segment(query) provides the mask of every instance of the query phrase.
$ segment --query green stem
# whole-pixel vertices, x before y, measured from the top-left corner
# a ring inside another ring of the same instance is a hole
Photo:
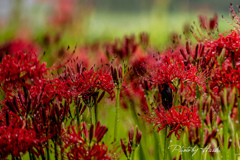
[[[134,160],[135,152],[135,148],[132,153],[132,159],[130,160]]]
[[[32,153],[33,160],[36,160],[36,158],[34,154]]]
[[[97,124],[98,120],[98,106],[97,99],[95,97],[94,104],[95,118],[95,126]]]
[[[135,122],[138,126],[139,128],[143,133],[143,135],[146,135],[146,128],[138,119],[137,111],[136,110],[135,104],[131,99],[130,101],[130,107],[132,112],[131,112]],[[147,146],[146,137],[147,136],[143,136],[141,140],[141,144],[142,144],[144,145],[140,145],[140,151],[137,153],[141,154],[140,157],[143,157],[141,158],[146,159],[145,157],[150,157],[148,156],[147,155],[145,148],[144,150],[142,146],[146,146],[145,147]],[[156,139],[156,132],[154,132],[154,135]],[[156,142],[158,142],[157,140]]]
[[[240,102],[239,95],[239,91],[237,91],[237,103],[238,109],[238,113],[240,113]],[[238,123],[240,124],[240,116],[238,116],[239,118],[238,122],[239,121]]]
[[[54,146],[55,156],[55,160],[58,160],[58,156],[57,145],[57,139],[55,139]]]
[[[168,145],[167,147],[169,139],[167,137],[167,132],[168,128],[166,125],[164,132],[165,130],[164,135],[164,145],[163,158],[164,160],[168,160],[169,159],[168,154]]]
[[[173,106],[173,107],[178,105],[178,101],[176,100],[178,100],[177,89],[176,90],[174,95]]]
[[[119,105],[120,93],[120,89],[118,86],[117,89],[116,101],[115,106],[116,108],[115,121],[114,136],[114,143],[116,141],[117,137],[118,122],[119,120],[118,121],[119,117]]]
[[[46,153],[47,151],[47,160],[50,160],[50,156],[49,147],[49,140],[47,140]],[[48,136],[48,127],[46,130],[46,136]],[[45,121],[44,122],[44,126],[46,126]]]
[[[186,146],[195,147],[190,145],[192,144],[190,144],[188,138],[188,134],[189,132],[187,126],[184,130],[182,137],[183,135],[183,145],[182,146],[184,147]],[[191,152],[183,152],[183,156],[184,154],[183,159],[192,159],[192,157]]]
[[[93,120],[91,119],[93,119],[92,114],[92,106],[89,107],[90,117],[90,123],[93,124]]]
[[[203,147],[204,137],[204,130],[203,132],[204,121],[203,121],[205,118],[203,114],[203,110],[202,99],[200,96],[200,102],[199,115],[201,118],[201,125],[202,127],[200,129],[200,147]],[[202,158],[202,154],[200,154],[200,160]]]
[[[32,154],[30,150],[28,151],[29,153],[29,159],[32,160],[33,160]]]
[[[47,154],[47,160],[50,160],[50,156],[49,147],[49,140],[47,140],[47,144],[46,148]],[[48,137],[48,130],[46,134],[47,134]]]
[[[42,160],[46,160],[44,153],[45,152],[41,152],[41,154]],[[43,147],[43,146],[42,145],[42,147]]]
[[[223,148],[224,146],[223,155],[223,159],[227,159],[228,144],[228,119],[226,118],[223,122],[223,131],[224,141],[224,145]]]
[[[30,150],[28,151],[29,153],[29,159],[31,160],[35,160],[36,159],[32,152]]]
[[[161,133],[160,132],[158,133],[154,131],[153,133],[154,139],[155,142],[158,142],[156,143],[154,143],[154,149],[155,147],[154,151],[155,149],[154,155],[155,159],[160,159],[160,156],[162,152],[161,153],[162,148],[161,147],[161,142],[160,144],[161,140]]]
[[[60,147],[61,151],[60,152],[61,156],[61,160],[64,160],[63,156],[63,152],[62,145],[63,147],[62,143],[62,139],[60,137]]]
[[[79,106],[77,106],[76,110],[77,118],[77,122],[78,128],[80,126],[80,122],[79,118],[80,120],[79,115]]]

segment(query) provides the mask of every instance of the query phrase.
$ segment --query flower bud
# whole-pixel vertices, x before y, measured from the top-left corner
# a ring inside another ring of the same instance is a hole
[[[139,145],[141,140],[142,134],[142,132],[138,130],[138,127],[136,130],[137,134],[136,132],[136,144],[138,144]]]

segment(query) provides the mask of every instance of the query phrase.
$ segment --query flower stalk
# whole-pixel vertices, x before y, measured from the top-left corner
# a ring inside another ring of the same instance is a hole
[[[116,96],[115,109],[116,107],[115,120],[114,135],[114,143],[117,139],[118,126],[119,116],[119,106],[120,92],[120,88],[118,87],[116,92],[117,92]]]
[[[94,97],[94,105],[95,119],[95,126],[97,124],[98,120],[98,106],[97,97]]]
[[[165,130],[163,130],[164,132],[164,145],[163,158],[164,160],[168,160],[169,159],[168,152],[168,147],[170,139],[169,139],[167,135],[168,129],[168,125],[167,127],[166,125]]]

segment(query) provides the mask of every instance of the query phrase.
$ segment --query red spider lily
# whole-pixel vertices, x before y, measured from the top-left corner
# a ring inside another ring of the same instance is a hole
[[[39,82],[47,72],[49,70],[47,69],[46,68],[46,63],[40,64],[40,62],[35,54],[26,54],[22,52],[17,52],[14,57],[7,55],[2,59],[2,63],[0,63],[0,77],[1,85],[4,91],[7,92],[11,93],[11,92],[14,88],[23,87],[28,87],[32,84]]]
[[[30,118],[38,110],[41,105],[40,103],[36,103],[36,102],[30,100],[32,99],[27,98],[27,100],[22,101],[22,97],[18,97],[14,96],[13,98],[6,97],[4,101],[3,110],[3,111],[7,112],[11,112],[10,113],[20,117],[25,120],[28,118]]]
[[[229,9],[229,13],[231,18],[233,21],[233,23],[234,21],[237,26],[233,25],[232,25],[235,29],[239,30],[240,20],[238,15],[234,10],[232,3],[230,3]],[[239,6],[238,7],[239,9]]]
[[[53,95],[49,95],[51,97],[49,100],[48,92],[45,92],[44,89],[50,89],[48,88],[44,88],[38,92],[32,89],[28,90],[24,87],[24,91],[18,90],[17,94],[12,97],[6,97],[3,102],[3,111],[18,117],[21,117],[22,120],[26,122],[27,129],[33,128],[38,133],[43,137],[45,136],[49,138],[53,136],[59,135],[61,131],[61,126],[64,121],[67,117],[70,111],[69,104],[69,100],[65,99],[64,103],[58,99]]]
[[[172,63],[170,58],[166,56],[162,60],[158,65],[157,68],[157,70],[150,70],[149,73],[148,79],[153,85],[158,84],[166,84],[170,86],[173,91],[174,91],[177,86],[173,86],[173,82],[176,78],[180,82],[176,82],[181,85],[181,90],[182,92],[184,88],[188,88],[190,90],[194,92],[194,89],[191,88],[196,85],[193,84],[198,84],[199,86],[203,86],[203,77],[196,75],[199,74],[198,70],[193,66],[189,65],[185,66],[185,64],[181,61],[173,62]]]
[[[64,100],[62,99],[66,99],[68,100],[76,96],[78,92],[77,92],[71,88],[73,88],[67,81],[63,81],[58,78],[55,78],[50,80],[42,79],[41,82],[37,83],[36,84],[35,86],[31,86],[31,87],[29,90],[33,97],[37,95],[42,92],[42,103],[48,103],[50,100],[57,99],[60,101]]]
[[[3,108],[0,112],[0,127],[6,127],[11,126],[15,128],[22,128],[22,126],[26,126],[26,121],[24,120],[20,117],[15,114],[16,113],[10,112],[8,111]]]
[[[67,67],[66,69],[60,77],[59,79],[64,83],[69,86],[69,88],[68,92],[72,92],[77,94],[77,95],[82,97],[85,101],[86,102],[88,102],[90,98],[101,91],[106,92],[109,94],[111,99],[113,99],[115,95],[114,91],[114,87],[115,87],[113,83],[112,77],[109,73],[105,73],[100,69],[99,68],[96,72],[91,69],[92,70],[85,70],[85,68],[81,66],[83,65],[78,63],[77,67],[77,71],[76,72],[73,68],[69,68]],[[97,100],[100,101],[100,100],[101,99]]]
[[[92,66],[93,65],[95,64],[92,64],[91,66],[90,58],[90,54],[92,51],[86,46],[87,47],[82,47],[77,49],[75,54],[71,60],[71,63],[68,63],[66,66],[70,68],[75,68],[78,64],[82,64],[87,68]]]
[[[137,42],[136,44],[135,36],[133,35],[129,36],[125,36],[123,40],[122,41],[116,40],[113,44],[107,43],[105,44],[106,52],[107,56],[110,57],[111,55],[115,56],[115,55],[119,56],[120,59],[123,59],[128,57],[134,54],[138,46]]]
[[[199,119],[198,113],[196,112],[197,108],[190,109],[186,107],[182,106],[176,106],[171,108],[167,111],[162,107],[154,109],[155,113],[156,114],[147,113],[147,115],[143,116],[148,121],[152,123],[154,123],[154,129],[156,126],[158,127],[157,132],[158,132],[163,129],[167,126],[170,126],[170,132],[169,132],[167,137],[170,137],[173,132],[174,132],[177,139],[181,138],[180,137],[179,130],[183,129],[184,127],[188,127],[188,129],[191,125],[195,127],[201,127],[201,122]]]
[[[200,27],[206,30],[213,30],[217,27],[218,21],[218,17],[216,13],[215,12],[213,19],[212,17],[209,21],[206,16],[200,15],[199,17]]]
[[[186,45],[186,47],[180,48],[180,53],[178,53],[176,54],[180,56],[177,56],[180,60],[184,60],[184,64],[187,65],[192,65],[196,67],[199,70],[207,77],[209,77],[212,70],[216,62],[213,58],[212,60],[212,55],[216,56],[214,55],[216,54],[212,54],[211,50],[208,48],[202,43],[198,43],[196,46],[192,47],[191,47],[189,42],[187,40]],[[219,54],[220,54],[222,50],[218,50]]]
[[[94,43],[93,45],[87,46],[83,46],[79,48],[77,48],[76,52],[72,59],[71,58],[71,63],[69,63],[66,65],[70,68],[75,68],[76,65],[77,67],[77,63],[83,63],[83,66],[87,68],[88,70],[91,66],[95,66],[100,68],[104,68],[105,64],[108,64],[109,62],[107,56],[104,52],[102,46],[98,43]]]
[[[139,38],[140,36],[140,44],[144,46],[145,47],[147,47],[149,44],[149,34],[145,32],[141,32],[143,33],[140,33]]]
[[[63,143],[64,141],[65,145],[63,148],[69,160],[70,159],[75,159],[88,160],[95,159],[100,160],[107,159],[111,159],[111,154],[108,149],[108,148],[101,140],[106,133],[108,129],[104,126],[101,126],[100,122],[98,122],[94,130],[94,125],[91,125],[90,129],[88,131],[86,123],[84,123],[80,126],[78,126],[83,128],[81,130],[77,129],[76,130],[74,126],[69,127],[68,131],[64,134],[63,135]]]
[[[52,102],[48,104],[50,105],[45,108],[49,110],[49,114],[48,112],[45,112],[46,116],[47,116],[45,121],[42,116],[40,117],[39,115],[39,123],[41,122],[42,124],[46,123],[45,124],[48,130],[48,134],[49,132],[53,137],[54,138],[58,138],[56,137],[60,136],[62,128],[62,124],[64,123],[67,118],[68,115],[70,111],[70,105],[68,100],[67,99],[63,105],[62,102]],[[44,121],[46,122],[43,122]]]
[[[221,68],[223,69],[218,69],[213,73],[212,78],[209,82],[210,86],[210,87],[213,91],[215,95],[219,95],[223,88],[228,88],[228,87],[232,88],[235,87],[239,89],[240,87],[240,67],[239,67],[236,69],[234,69],[230,66],[226,67]]]
[[[132,63],[134,74],[136,76],[143,76],[147,71],[146,63],[147,65],[150,58],[151,60],[151,57],[143,57],[141,58],[140,58],[137,60],[133,62]],[[150,62],[149,64],[151,64]]]
[[[199,20],[200,28],[195,25],[189,30],[193,33],[194,38],[199,42],[201,42],[210,41],[214,39],[218,36],[217,34],[219,33],[218,26],[218,18],[217,14],[214,14],[213,18],[209,19],[205,16],[201,15],[199,16]]]
[[[0,47],[0,61],[4,55],[7,54],[14,56],[16,53],[21,52],[29,54],[36,53],[38,53],[39,49],[39,47],[35,44],[33,44],[33,42],[21,39],[17,39],[6,43],[1,46]]]
[[[185,65],[184,62],[174,58],[174,55],[172,61],[169,56],[165,55],[167,56],[161,57],[160,56],[160,60],[158,59],[157,58],[157,63],[155,63],[155,67],[152,68],[152,66],[146,70],[147,72],[145,76],[143,76],[144,79],[149,82],[153,85],[159,85],[162,98],[162,101],[165,108],[168,108],[172,106],[171,104],[172,100],[172,91],[176,91],[177,88],[180,93],[185,93],[185,96],[188,95],[188,97],[195,97],[196,95],[196,90],[195,90],[197,85],[205,90],[205,85],[203,76],[198,72],[197,68],[189,64]],[[147,64],[146,67],[148,67]]]
[[[73,100],[73,99],[81,97],[83,99],[87,102],[88,102],[90,97],[95,95],[102,91],[103,94],[98,98],[98,102],[102,99],[105,92],[109,93],[111,99],[113,99],[115,95],[114,92],[114,85],[110,73],[105,73],[101,70],[99,69],[96,73],[92,70],[87,71],[85,70],[81,70],[80,72],[81,65],[78,66],[78,72],[75,72],[73,69],[67,68],[66,69],[59,77],[47,80],[46,78],[41,80],[41,81],[35,83],[35,86],[31,86],[30,91],[34,97],[35,92],[37,94],[41,92],[43,92],[43,94],[42,99],[43,99],[42,103],[46,103],[50,101],[50,100],[57,99],[62,102],[62,99]]]
[[[20,157],[26,153],[27,151],[31,151],[34,155],[38,156],[43,153],[43,145],[42,145],[46,140],[46,138],[39,138],[37,133],[33,130],[28,130],[24,128],[24,126],[21,128],[16,128],[12,126],[13,124],[9,125],[11,126],[1,126],[0,129],[0,142],[1,140],[0,147],[0,156],[1,158],[5,158],[9,155],[15,156],[16,157]]]
[[[230,14],[232,19],[236,24],[238,26],[232,25],[233,26],[235,30],[229,31],[227,31],[221,34],[219,33],[214,36],[210,35],[208,31],[210,27],[210,31],[211,30],[212,26],[216,26],[217,22],[217,16],[214,16],[214,18],[210,20],[209,27],[207,27],[206,22],[206,18],[205,18],[202,16],[200,16],[200,21],[201,27],[207,31],[208,35],[208,37],[207,37],[197,29],[198,35],[199,35],[198,37],[196,33],[193,33],[194,37],[200,42],[203,42],[209,53],[209,58],[219,56],[224,48],[226,50],[225,57],[231,57],[232,60],[237,61],[239,56],[239,27],[240,21],[238,16],[235,12],[233,8],[233,7],[232,3],[229,8]]]
[[[206,47],[210,48],[210,49],[212,53],[212,57],[215,57],[217,53],[218,55],[219,56],[223,48],[226,50],[225,53],[225,58],[231,57],[232,60],[237,61],[240,54],[239,48],[240,42],[240,37],[238,32],[236,31],[230,31],[232,32],[227,31],[222,34],[219,35],[219,38],[213,41],[209,41],[205,42]],[[224,35],[227,34],[226,36]]]
[[[31,119],[38,120],[34,118],[37,118],[38,116],[42,117],[42,113],[41,115],[42,109],[44,106],[46,114],[50,110],[50,106],[53,102],[49,101],[55,98],[49,99],[48,99],[47,95],[48,93],[43,90],[38,91],[40,92],[36,92],[36,90],[32,89],[28,90],[24,87],[23,91],[19,89],[17,91],[12,97],[10,96],[5,97],[4,101],[3,102],[3,111],[6,111],[11,113],[20,117],[24,120],[29,120]],[[67,104],[68,100],[66,100],[65,105],[64,107],[61,103],[62,102],[57,101],[56,104],[58,104],[58,108],[61,108],[61,110],[67,110],[64,112],[68,112],[69,109]],[[64,117],[68,113],[63,113],[65,114],[60,116]]]
[[[110,73],[103,73],[103,71],[102,70],[98,70],[97,72],[90,73],[91,74],[92,74],[92,75],[89,80],[90,84],[90,90],[89,90],[84,94],[89,95],[89,93],[93,93],[94,89],[95,91],[95,92],[99,90],[101,90],[106,92],[110,95],[111,99],[112,97],[113,99],[115,94],[113,89],[115,88],[114,83],[113,85],[112,75],[111,77]],[[88,74],[90,74],[88,73],[86,73]]]

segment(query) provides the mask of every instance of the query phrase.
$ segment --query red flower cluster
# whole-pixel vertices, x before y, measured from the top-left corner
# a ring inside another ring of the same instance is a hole
[[[94,125],[91,125],[90,129],[88,131],[86,123],[84,123],[78,128],[71,126],[69,127],[68,131],[63,134],[63,141],[65,144],[63,148],[63,149],[66,154],[68,159],[73,160],[90,160],[94,159],[99,160],[110,160],[111,158],[111,154],[109,151],[107,146],[102,142],[101,141],[103,137],[106,133],[108,129],[107,130],[106,126],[101,126],[100,122],[98,122],[94,130]],[[83,128],[80,130],[81,126]]]
[[[10,93],[11,93],[13,89],[15,89],[19,87],[25,87],[29,88],[31,84],[38,83],[43,77],[43,76],[47,74],[48,69],[46,69],[46,63],[40,64],[40,62],[35,54],[26,54],[22,52],[17,52],[14,57],[9,55],[7,55],[3,58],[1,63],[0,66],[0,76],[1,86],[5,92]]]
[[[213,30],[217,27],[218,21],[218,17],[216,13],[215,12],[213,19],[212,17],[209,21],[208,18],[206,16],[200,15],[199,17],[200,27],[206,30]]]
[[[177,57],[181,60],[183,60],[185,65],[192,65],[196,67],[201,73],[205,75],[206,79],[210,76],[211,72],[214,67],[215,63],[216,63],[215,56],[216,53],[212,54],[212,51],[207,48],[203,43],[199,43],[196,45],[192,47],[188,41],[187,41],[185,47],[181,48],[180,49]],[[214,57],[214,59],[211,58]],[[217,51],[220,52],[222,51]]]
[[[116,40],[113,44],[107,43],[105,44],[106,52],[107,56],[109,57],[111,54],[119,56],[120,59],[128,58],[128,57],[133,55],[136,51],[138,46],[138,43],[137,43],[134,35],[130,35],[132,36],[125,36],[122,42],[121,42],[118,40]]]
[[[7,156],[11,155],[14,157],[20,157],[26,153],[27,151],[31,151],[34,155],[39,156],[39,155],[44,153],[43,148],[44,150],[44,142],[46,142],[47,138],[43,136],[34,130],[29,128],[27,130],[27,126],[26,121],[21,118],[17,116],[12,112],[11,112],[4,111],[0,113],[0,158],[4,160]]]
[[[15,39],[0,46],[0,59],[2,59],[2,57],[6,54],[8,54],[14,56],[16,53],[21,52],[29,54],[36,53],[38,53],[40,49],[39,48],[37,45],[30,41],[21,39]]]
[[[103,72],[100,68],[96,72],[92,70],[85,70],[81,65],[77,64],[77,71],[72,70],[74,69],[67,66],[63,72],[56,75],[49,76],[47,72],[56,69],[60,69],[62,65],[54,68],[54,66],[48,69],[46,68],[46,64],[40,64],[40,62],[35,54],[27,54],[19,51],[15,56],[6,55],[0,64],[0,72],[1,88],[3,89],[5,97],[1,104],[1,109],[0,114],[1,118],[0,123],[0,127],[5,128],[6,134],[3,129],[0,135],[8,142],[11,142],[11,136],[4,136],[9,132],[14,134],[18,132],[21,133],[20,138],[16,136],[16,144],[18,143],[17,139],[21,139],[23,137],[30,137],[21,143],[26,143],[24,150],[20,147],[14,151],[14,157],[18,157],[22,156],[20,152],[24,154],[34,146],[36,148],[35,143],[39,144],[42,153],[44,148],[49,149],[49,146],[45,146],[42,142],[52,139],[54,143],[58,143],[62,128],[62,124],[66,122],[68,115],[72,116],[71,114],[70,105],[73,101],[78,107],[75,107],[75,118],[77,113],[82,114],[86,107],[80,106],[82,100],[86,102],[91,97],[97,95],[97,104],[103,97],[105,92],[109,93],[110,97],[114,99],[114,85],[111,74],[108,72]],[[101,130],[105,127],[97,126],[95,132],[99,142],[106,131]],[[4,156],[6,155],[13,154],[11,150],[3,150]],[[107,147],[103,145],[95,145],[93,150],[99,147],[104,150]],[[39,154],[33,150],[34,156],[39,156]],[[98,93],[102,91],[102,94],[98,97]],[[81,110],[78,113],[76,110]],[[11,123],[11,129],[9,126]],[[45,140],[40,140],[40,138]]]
[[[216,71],[215,71],[213,76],[212,77],[211,81],[209,81],[210,87],[213,90],[214,94],[219,95],[220,91],[222,91],[224,87],[225,88],[231,87],[229,88],[238,87],[236,88],[240,89],[240,68],[236,69],[233,69],[233,68],[229,66],[229,67],[221,69],[219,69]]]
[[[182,106],[176,106],[171,108],[167,111],[162,107],[154,109],[155,113],[156,114],[147,113],[147,115],[143,116],[146,120],[155,124],[154,127],[155,129],[156,125],[158,127],[157,132],[158,132],[163,129],[167,126],[169,126],[171,130],[170,130],[167,137],[170,137],[172,133],[175,133],[176,138],[179,139],[180,137],[179,130],[183,129],[184,127],[188,127],[188,128],[192,125],[196,127],[201,127],[201,123],[197,112],[197,108],[190,109],[186,107]]]
[[[176,88],[179,88],[181,93],[185,93],[185,95],[187,95],[191,97],[195,97],[196,93],[195,89],[197,85],[203,87],[205,90],[205,86],[204,79],[197,69],[197,68],[193,66],[190,64],[185,65],[184,62],[177,59],[170,59],[170,56],[164,56],[159,58],[161,59],[157,62],[155,67],[147,69],[147,75],[143,77],[145,80],[150,82],[153,85],[168,85],[174,92]]]
[[[37,137],[37,133],[33,130],[29,130],[22,128],[15,128],[12,126],[7,127],[1,126],[0,129],[0,158],[5,158],[10,154],[16,157],[20,157],[28,151],[30,151],[36,155],[40,156],[40,153],[43,153],[43,147],[41,144],[47,140],[45,139],[40,139]]]
[[[83,65],[78,63],[77,67],[77,71],[76,71],[72,68],[66,68],[62,75],[59,77],[60,83],[65,83],[65,86],[68,88],[65,90],[72,94],[79,97],[80,96],[86,101],[88,101],[89,97],[93,96],[94,94],[98,94],[100,91],[107,92],[110,96],[111,99],[113,99],[115,95],[114,90],[115,86],[110,72],[105,73],[100,69],[99,68],[96,72],[91,69],[92,70],[85,70],[85,68],[81,66]]]
[[[219,34],[219,38],[214,41],[207,42],[206,41],[205,46],[210,49],[213,57],[215,58],[217,53],[219,56],[223,48],[226,50],[225,56],[226,58],[231,57],[231,59],[237,61],[240,54],[239,48],[240,44],[240,39],[239,34],[235,31],[230,31],[232,32],[227,31],[222,34]],[[225,36],[224,36],[227,32],[228,34]]]

